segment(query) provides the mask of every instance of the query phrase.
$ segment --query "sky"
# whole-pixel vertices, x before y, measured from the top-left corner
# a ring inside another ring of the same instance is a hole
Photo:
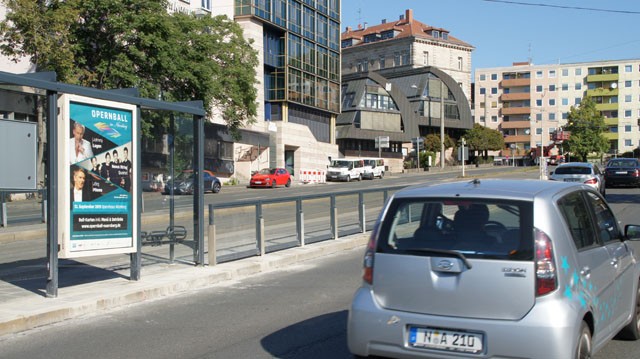
[[[537,65],[631,59],[640,59],[640,1],[634,0],[538,0],[437,0],[342,0],[342,33],[348,25],[353,28],[366,22],[370,26],[380,24],[384,18],[389,22],[405,14],[405,9],[412,9],[415,19],[425,24],[449,30],[451,35],[475,47],[472,53],[472,69],[510,66],[515,62],[522,62],[530,60]]]

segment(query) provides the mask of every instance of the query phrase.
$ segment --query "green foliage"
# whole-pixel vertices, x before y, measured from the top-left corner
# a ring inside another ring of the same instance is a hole
[[[602,135],[608,129],[604,122],[604,118],[600,112],[596,109],[595,102],[590,98],[585,96],[578,108],[571,106],[568,116],[568,123],[563,129],[571,133],[568,140],[564,141],[564,148],[582,161],[587,161],[589,153],[597,153],[599,157],[609,149],[609,141]]]
[[[466,143],[471,150],[480,151],[484,152],[485,158],[488,150],[502,150],[505,146],[503,134],[499,131],[488,128],[476,123],[473,128],[467,131],[464,137]]]
[[[256,67],[258,63],[257,51],[251,47],[251,42],[244,39],[241,27],[227,16],[201,17],[179,13],[168,14],[166,0],[3,0],[8,9],[6,20],[0,23],[0,52],[13,58],[28,56],[39,71],[57,71],[58,81],[101,89],[138,88],[141,97],[160,98],[169,101],[187,101],[202,100],[209,116],[217,115],[223,118],[236,139],[240,128],[255,121],[254,117],[257,113],[256,98]],[[146,135],[152,134],[154,125],[166,128],[167,120],[143,124],[143,130]]]
[[[420,153],[420,164],[421,168],[425,168],[429,166],[429,158],[431,158],[431,166],[435,166],[436,160],[436,152],[430,151],[424,151]]]
[[[441,148],[441,142],[439,134],[430,134],[424,137],[424,150],[432,152],[440,152]],[[451,148],[455,146],[455,141],[449,136],[445,133],[444,143],[445,149]]]

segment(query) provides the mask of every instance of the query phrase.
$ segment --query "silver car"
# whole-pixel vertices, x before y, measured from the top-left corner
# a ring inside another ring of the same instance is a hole
[[[348,347],[355,356],[451,358],[588,358],[617,334],[634,340],[640,338],[640,266],[637,255],[640,245],[640,225],[627,225],[623,234],[607,203],[599,193],[586,185],[565,182],[530,180],[475,180],[438,185],[407,188],[394,194],[386,203],[365,252],[363,283],[354,295],[348,318]]]
[[[583,162],[569,162],[557,166],[555,170],[550,173],[549,179],[558,181],[583,183],[592,187],[598,191],[604,196],[606,195],[605,177],[599,167],[591,163]]]

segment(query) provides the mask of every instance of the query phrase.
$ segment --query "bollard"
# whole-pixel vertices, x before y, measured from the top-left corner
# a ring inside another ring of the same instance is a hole
[[[2,226],[6,228],[7,226],[7,209],[5,199],[5,192],[1,191],[0,192],[0,217]]]
[[[264,218],[261,217],[259,220],[259,230],[260,234],[259,239],[259,246],[260,256],[264,256],[266,253],[265,243],[264,226]]]

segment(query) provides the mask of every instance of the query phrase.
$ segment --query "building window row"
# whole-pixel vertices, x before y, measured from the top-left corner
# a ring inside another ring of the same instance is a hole
[[[323,109],[335,112],[339,112],[339,88],[338,84],[302,71],[294,69],[289,69],[288,84],[288,100],[306,105]]]

